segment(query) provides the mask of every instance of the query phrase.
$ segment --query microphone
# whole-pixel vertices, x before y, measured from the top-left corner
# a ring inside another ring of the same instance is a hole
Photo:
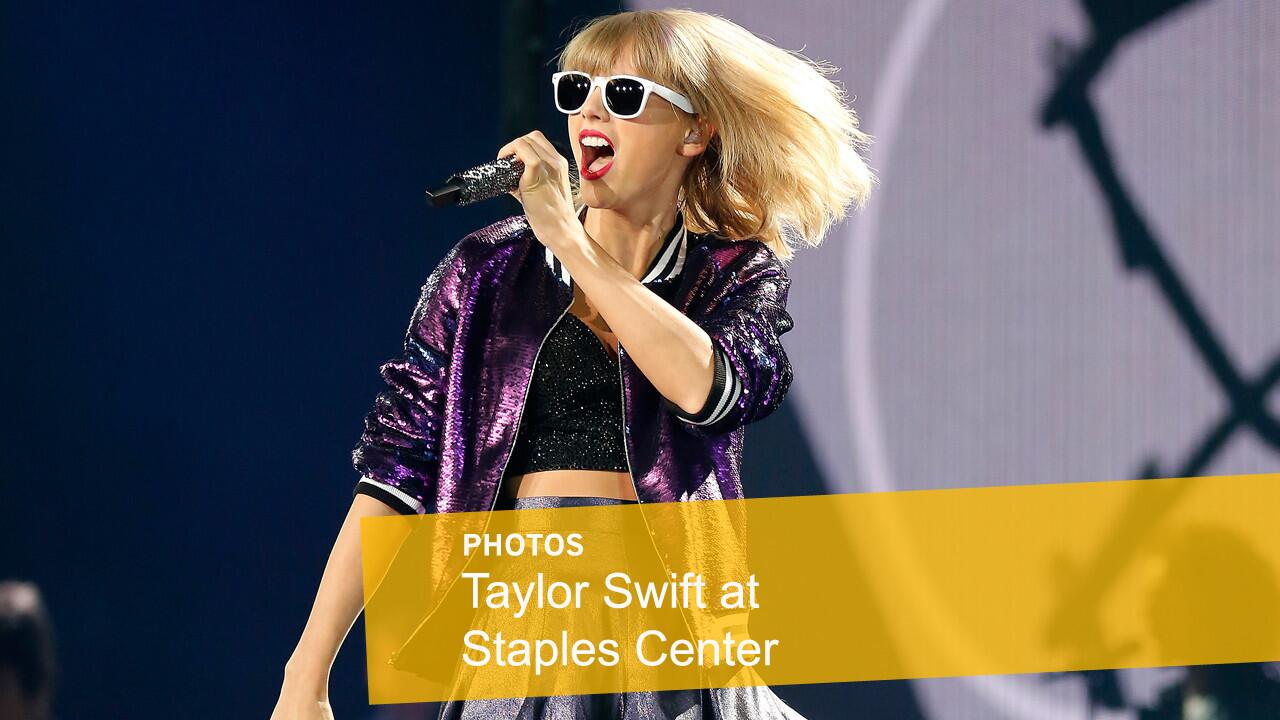
[[[514,154],[481,164],[451,176],[440,187],[425,192],[428,204],[434,208],[453,205],[463,206],[518,190],[520,178],[524,170],[524,164]],[[552,143],[559,153],[568,159],[570,184],[574,192],[578,192],[580,181],[578,171],[571,152],[566,152],[561,143]]]

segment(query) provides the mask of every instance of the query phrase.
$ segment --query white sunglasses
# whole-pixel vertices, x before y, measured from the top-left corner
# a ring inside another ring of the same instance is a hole
[[[612,116],[622,119],[635,118],[642,113],[651,94],[656,94],[690,114],[696,114],[693,104],[686,96],[648,79],[629,75],[617,75],[602,77],[595,77],[580,71],[555,72],[552,77],[556,106],[560,112],[571,115],[580,112],[594,88],[598,86],[602,88],[605,107]]]

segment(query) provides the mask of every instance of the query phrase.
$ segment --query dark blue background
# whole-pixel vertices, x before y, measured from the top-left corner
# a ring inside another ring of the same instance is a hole
[[[446,175],[492,157],[509,138],[502,129],[498,5],[485,3],[291,4],[122,4],[113,6],[0,4],[0,80],[3,84],[3,195],[6,418],[0,524],[0,576],[38,581],[55,620],[62,673],[57,705],[60,717],[267,717],[274,702],[283,665],[300,632],[355,479],[348,457],[379,382],[377,366],[397,352],[420,286],[442,255],[466,232],[520,210],[511,199],[450,211],[427,209],[421,191]],[[785,408],[749,433],[748,482],[754,495],[823,492],[794,418]],[[778,689],[819,718],[850,700],[899,718],[911,706],[905,683]],[[335,666],[331,693],[339,718],[367,716],[359,623]],[[554,4],[542,42],[553,53],[566,18],[605,8]],[[547,94],[537,125],[554,138],[565,133]]]

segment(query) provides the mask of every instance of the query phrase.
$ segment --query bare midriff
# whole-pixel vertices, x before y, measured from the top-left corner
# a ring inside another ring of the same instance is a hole
[[[546,496],[579,497],[600,497],[636,501],[637,497],[630,473],[607,470],[555,469],[510,476],[504,483],[509,495],[520,498]]]

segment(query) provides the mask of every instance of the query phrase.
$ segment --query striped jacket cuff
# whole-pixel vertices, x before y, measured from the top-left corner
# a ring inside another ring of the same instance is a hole
[[[425,506],[416,498],[393,486],[369,477],[362,477],[355,486],[353,495],[364,494],[381,501],[402,514],[421,514],[425,512]]]
[[[664,397],[663,402],[672,413],[683,421],[697,425],[710,425],[726,417],[736,404],[741,394],[742,383],[732,368],[725,352],[717,343],[714,347],[714,372],[712,386],[701,410],[694,414],[688,413]]]

